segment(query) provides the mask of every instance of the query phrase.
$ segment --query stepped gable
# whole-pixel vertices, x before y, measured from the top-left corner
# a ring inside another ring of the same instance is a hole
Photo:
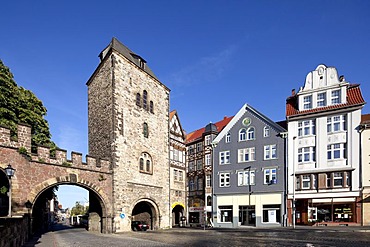
[[[186,135],[186,143],[190,143],[195,141],[202,137],[202,136],[205,131],[205,127],[202,128],[197,130],[196,130]],[[225,116],[222,120],[214,124],[217,128],[218,133],[219,132],[230,122],[233,117],[234,116],[229,117]]]
[[[27,152],[22,154],[31,161],[56,165],[68,166],[76,168],[82,168],[92,170],[96,170],[104,172],[110,172],[110,162],[105,159],[96,158],[88,155],[86,155],[86,162],[82,162],[82,154],[77,152],[71,151],[71,160],[67,160],[67,151],[62,149],[57,149],[55,152],[55,157],[50,157],[50,148],[45,146],[37,146],[37,153],[31,153],[31,126],[24,124],[19,124],[17,130],[18,128],[18,140],[13,140],[10,136],[10,129],[4,126],[0,126],[0,148],[8,148],[17,149],[24,148]]]

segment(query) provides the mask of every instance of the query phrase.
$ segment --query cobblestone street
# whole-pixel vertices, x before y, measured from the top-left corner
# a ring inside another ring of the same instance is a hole
[[[176,228],[165,230],[141,232],[129,232],[114,234],[98,234],[90,233],[81,228],[72,228],[58,225],[54,231],[43,234],[40,238],[35,238],[23,247],[37,246],[38,247],[82,247],[89,246],[93,247],[122,246],[185,246],[313,246],[317,247],[328,246],[370,246],[370,228],[352,227],[325,228],[303,227],[297,227],[296,229],[288,228],[260,229],[252,228],[222,229],[212,229]]]

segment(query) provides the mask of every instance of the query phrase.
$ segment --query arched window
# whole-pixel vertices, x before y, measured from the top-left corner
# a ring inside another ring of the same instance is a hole
[[[151,171],[151,164],[150,160],[146,160],[146,172],[150,173]]]
[[[149,105],[150,109],[150,112],[153,113],[154,113],[154,106],[153,101],[150,101],[150,107]]]
[[[147,110],[147,92],[145,89],[143,92],[143,108]]]
[[[149,134],[148,125],[149,124],[145,123],[143,125],[143,134],[145,138],[148,138]]]
[[[231,140],[231,134],[229,133],[227,133],[225,140],[226,143],[229,143]]]
[[[151,157],[148,153],[144,152],[143,152],[140,157],[139,161],[140,163],[139,168],[140,172],[145,173],[152,174],[153,172],[153,165]]]
[[[137,93],[136,96],[136,104],[137,106],[141,106],[141,97],[140,93]]]
[[[270,131],[269,127],[265,126],[264,129],[264,137],[269,137],[270,133]]]
[[[246,139],[246,130],[245,129],[241,129],[239,132],[239,141],[245,141]]]
[[[248,127],[247,134],[247,140],[251,140],[255,139],[255,129],[254,127],[250,127],[249,129]]]
[[[142,158],[140,158],[140,170],[144,170],[144,159]]]

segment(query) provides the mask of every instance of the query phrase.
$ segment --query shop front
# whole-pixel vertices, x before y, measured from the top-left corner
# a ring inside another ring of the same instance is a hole
[[[361,206],[357,199],[358,198],[320,198],[318,199],[300,199],[296,201],[296,224],[309,225],[347,225],[360,224],[360,220]]]

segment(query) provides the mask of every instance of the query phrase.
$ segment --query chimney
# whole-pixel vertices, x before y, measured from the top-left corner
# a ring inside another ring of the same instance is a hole
[[[296,92],[295,93],[295,89],[292,89],[292,96],[295,96]]]

